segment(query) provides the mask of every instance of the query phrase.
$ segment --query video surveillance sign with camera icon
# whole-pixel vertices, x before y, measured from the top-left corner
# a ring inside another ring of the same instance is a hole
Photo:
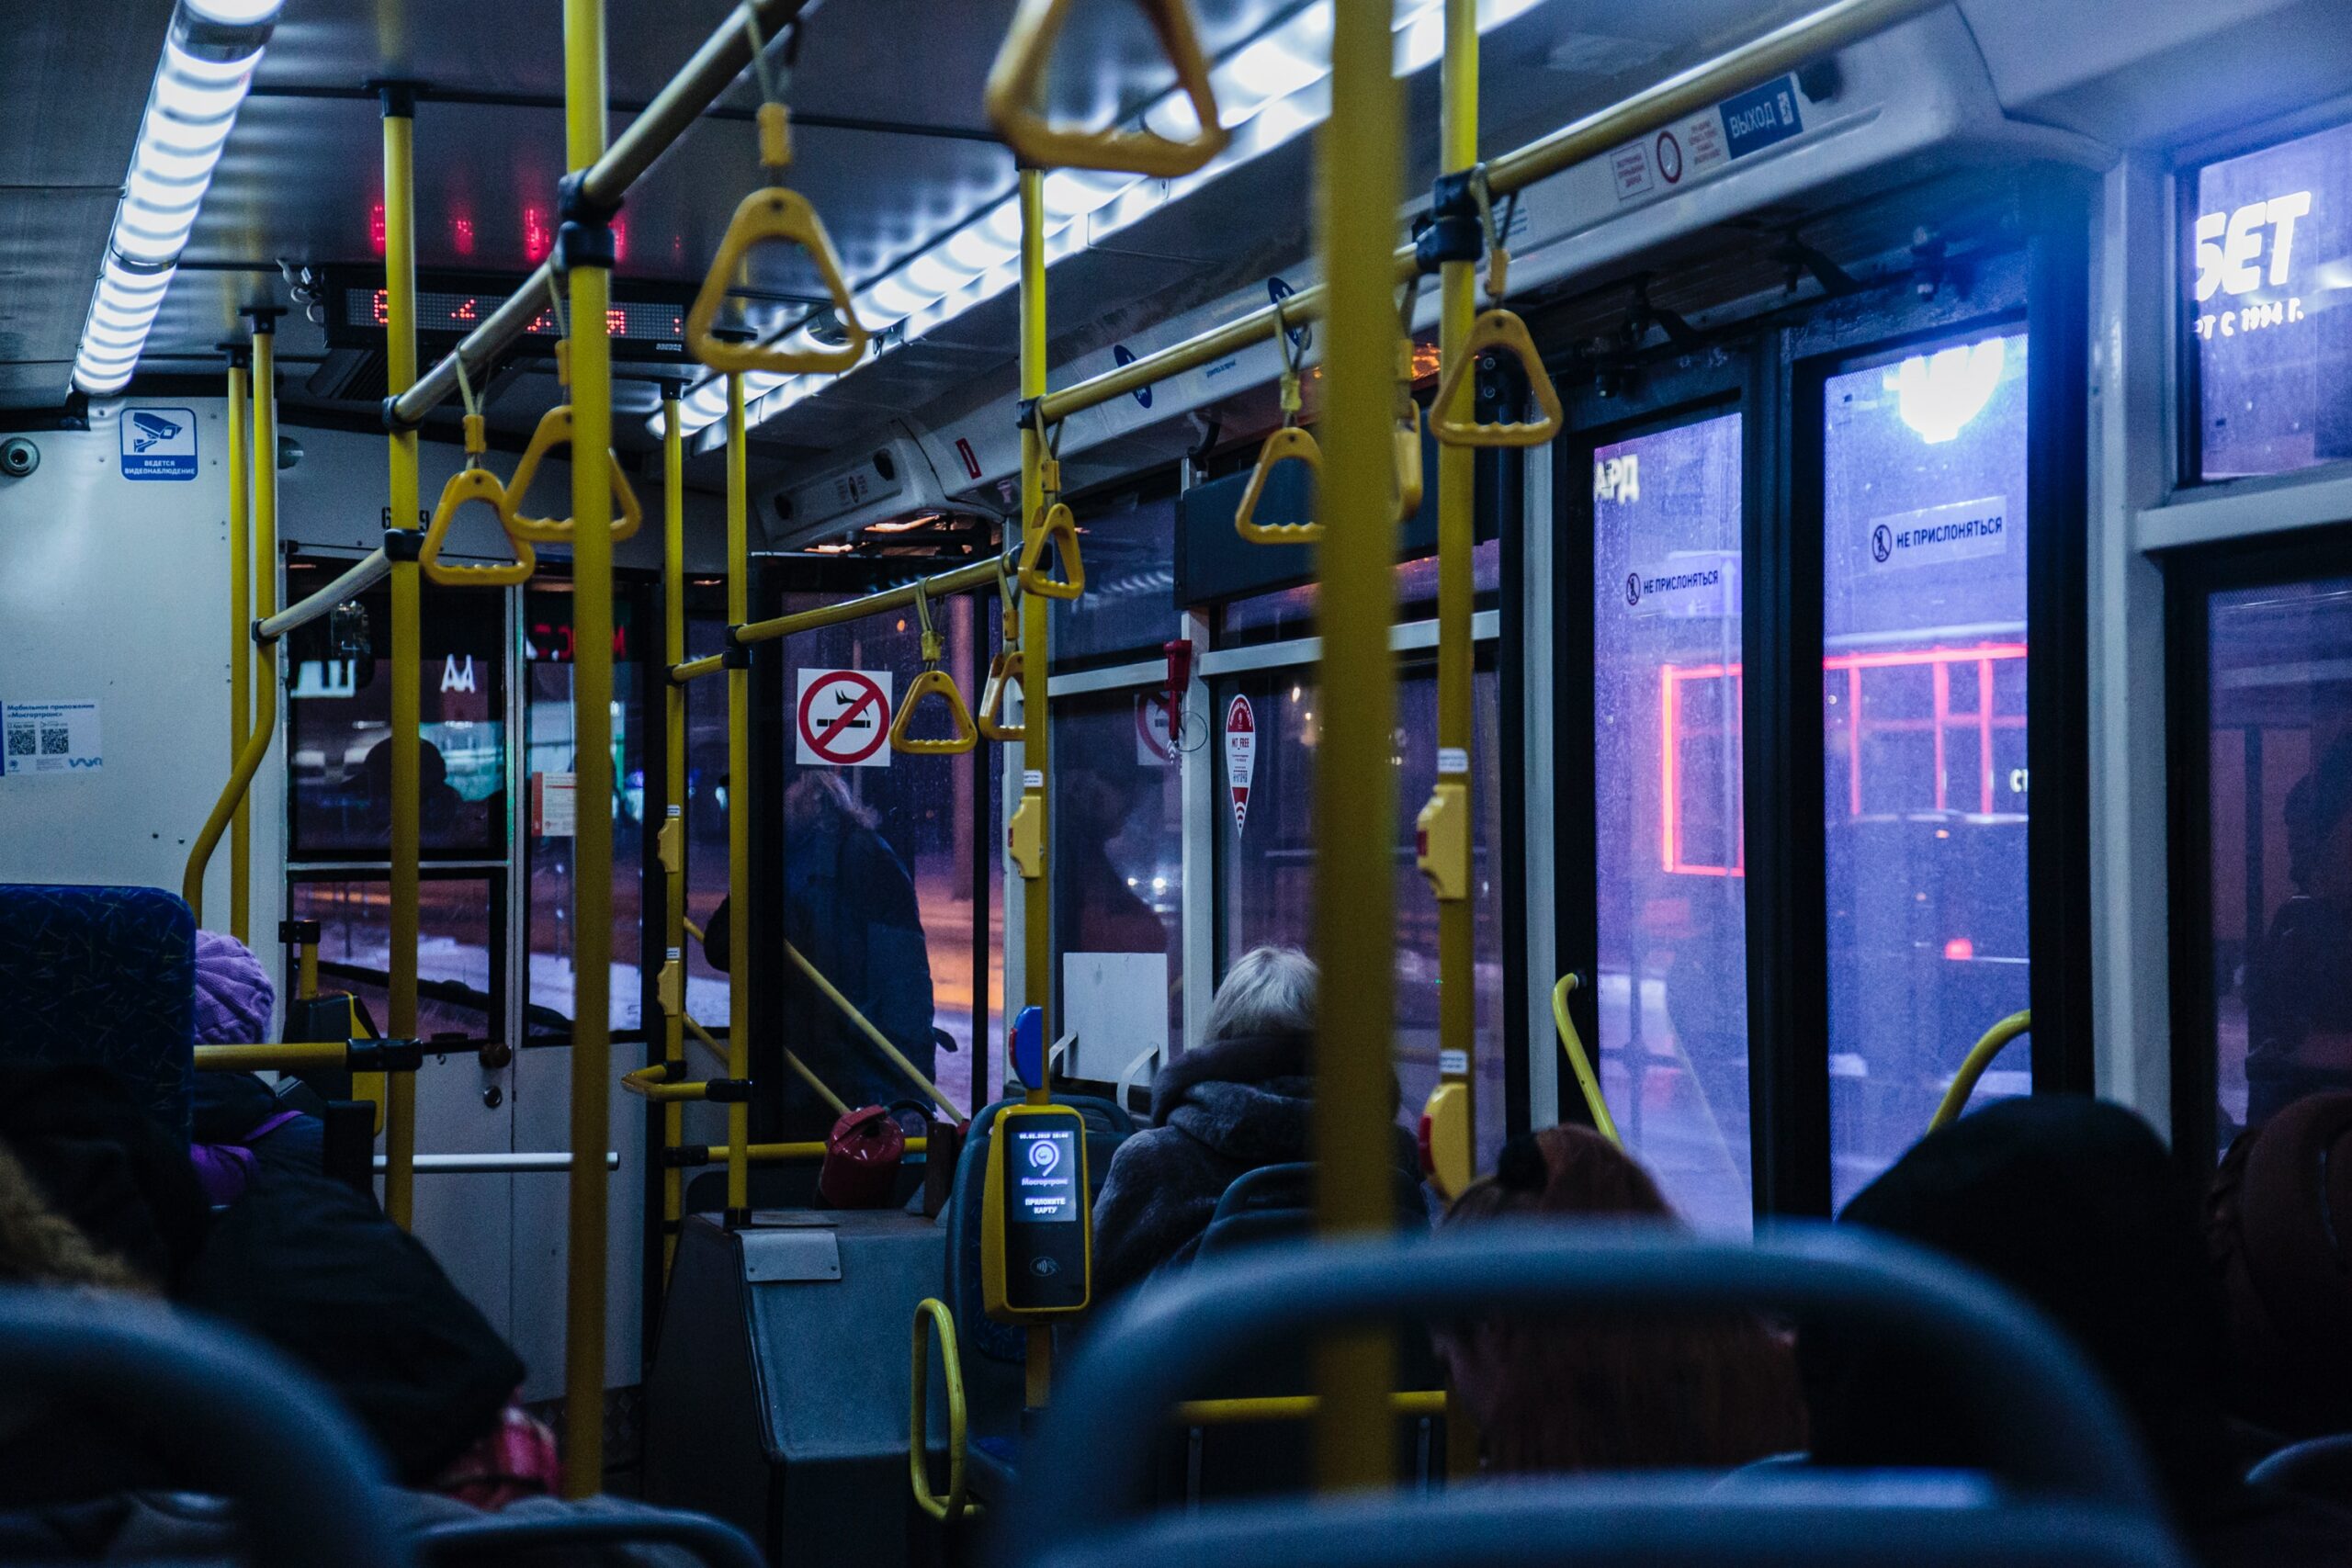
[[[138,481],[188,480],[197,478],[198,465],[196,415],[187,408],[125,408],[119,418],[121,473],[126,479]]]

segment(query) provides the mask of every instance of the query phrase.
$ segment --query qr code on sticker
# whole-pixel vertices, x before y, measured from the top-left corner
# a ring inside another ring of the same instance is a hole
[[[30,757],[36,753],[37,728],[30,724],[10,725],[6,731],[6,755],[13,757]]]
[[[40,751],[43,756],[66,756],[72,751],[70,727],[62,722],[43,723],[40,728]]]

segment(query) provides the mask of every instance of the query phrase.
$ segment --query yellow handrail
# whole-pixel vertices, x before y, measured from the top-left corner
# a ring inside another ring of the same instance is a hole
[[[937,667],[944,653],[944,639],[931,623],[928,597],[918,583],[915,602],[920,626],[920,648],[923,668],[905,691],[888,729],[888,740],[894,751],[914,755],[958,755],[974,750],[980,736],[954,678]],[[951,735],[944,739],[917,739],[910,734],[913,715],[925,697],[934,695],[947,707]]]
[[[1199,129],[1190,140],[1178,141],[1146,129],[1086,130],[1049,122],[1039,110],[1048,66],[1072,0],[1023,0],[988,78],[985,99],[987,113],[1026,168],[1080,167],[1170,179],[1195,173],[1227,146],[1230,136],[1222,125],[1206,60],[1187,0],[1136,0],[1157,32],[1163,52],[1191,106]]]
[[[909,1457],[911,1487],[918,1505],[933,1518],[950,1523],[981,1512],[979,1506],[967,1501],[966,1472],[967,1411],[954,1319],[945,1304],[934,1297],[919,1303],[912,1320]],[[948,1403],[948,1491],[943,1495],[932,1493],[928,1470],[927,1408],[930,1339],[933,1326],[937,1329]]]
[[[1430,427],[1441,446],[1469,448],[1527,447],[1547,445],[1559,432],[1564,416],[1558,396],[1521,319],[1514,312],[1496,307],[1479,313],[1460,352],[1449,356],[1430,412]],[[1471,409],[1476,363],[1482,353],[1503,349],[1518,360],[1542,418],[1530,422],[1481,423]]]
[[[1332,1240],[1392,1225],[1387,1180],[1394,1091],[1395,993],[1396,786],[1390,757],[1396,716],[1396,662],[1388,646],[1396,606],[1391,548],[1318,549],[1321,728],[1314,795],[1316,892],[1312,950],[1322,968],[1322,1037],[1352,1045],[1318,1057],[1311,1141],[1317,1235]],[[1390,13],[1385,6],[1345,3],[1333,7],[1329,118],[1318,139],[1318,234],[1330,309],[1325,333],[1320,430],[1326,480],[1317,509],[1334,535],[1375,539],[1394,510],[1395,353],[1398,324],[1388,261],[1403,175],[1402,96],[1394,78]],[[1315,1387],[1322,1398],[1314,1425],[1315,1480],[1327,1492],[1377,1486],[1394,1464],[1387,1416],[1396,1362],[1393,1325],[1355,1325],[1324,1338],[1314,1352]]]
[[[249,447],[245,426],[249,410],[249,351],[232,348],[227,374],[226,437],[231,582],[232,767],[233,773],[244,750],[252,721],[252,675],[256,653],[252,630],[253,557],[250,536]],[[231,933],[238,942],[250,943],[251,806],[249,795],[240,793],[231,826]]]
[[[791,1070],[838,1115],[846,1114],[851,1108],[813,1072],[797,1055],[787,1047],[781,1052],[785,1066]],[[728,1055],[727,1046],[714,1038],[707,1029],[689,1015],[681,1014],[680,1021],[698,1041],[724,1062]]]
[[[1066,504],[1057,500],[1046,507],[1026,533],[1021,550],[1017,577],[1021,592],[1046,600],[1074,601],[1083,593],[1086,580],[1073,513]],[[1059,557],[1063,578],[1057,581],[1046,571],[1046,548],[1052,544]]]
[[[1270,1423],[1308,1419],[1319,1413],[1320,1400],[1312,1394],[1201,1400],[1180,1403],[1170,1411],[1170,1419],[1176,1425],[1199,1427]],[[1397,1416],[1434,1416],[1446,1415],[1447,1394],[1444,1391],[1393,1390],[1388,1397],[1392,1412]]]
[[[1300,545],[1319,542],[1325,535],[1321,523],[1313,521],[1293,524],[1260,525],[1255,520],[1255,513],[1272,468],[1286,461],[1302,463],[1319,483],[1322,467],[1320,447],[1311,433],[1300,426],[1284,425],[1271,433],[1263,444],[1235,515],[1235,528],[1240,537],[1256,545]]]
[[[568,268],[571,303],[566,359],[572,380],[571,516],[581,521],[572,541],[572,616],[576,645],[572,673],[572,728],[576,792],[586,830],[572,840],[574,997],[567,1147],[573,1156],[567,1181],[563,1479],[566,1497],[592,1495],[604,1484],[604,1411],[609,1179],[599,1156],[607,1148],[612,1090],[610,1005],[614,875],[612,834],[603,829],[613,797],[613,535],[597,524],[611,514],[616,487],[611,461],[612,384],[609,331],[611,265],[600,256],[578,256]],[[608,114],[605,0],[563,0],[566,167],[591,171],[605,155]]]
[[[750,947],[751,822],[755,764],[751,738],[750,670],[746,661],[729,664],[725,682],[730,793],[727,815],[729,886],[737,894],[729,904],[729,939],[736,970],[729,989],[728,1077],[750,1079],[751,1000],[748,955]],[[729,625],[740,624],[749,614],[748,439],[743,374],[726,372],[726,477],[727,604]],[[726,1218],[730,1225],[749,1219],[749,1162],[742,1153],[750,1140],[748,1102],[736,1102],[727,1108]]]
[[[771,1143],[756,1143],[746,1145],[746,1157],[751,1164],[778,1164],[821,1161],[827,1151],[827,1145],[820,1140]],[[668,1160],[681,1168],[724,1164],[729,1155],[725,1145],[682,1145],[669,1151]],[[907,1154],[927,1154],[928,1136],[919,1135],[905,1138],[903,1147]]]
[[[966,1116],[933,1081],[919,1070],[878,1028],[787,940],[783,946],[786,957],[905,1077],[947,1113],[947,1119],[960,1124]]]
[[[1581,984],[1574,972],[1563,976],[1554,988],[1552,999],[1553,1012],[1561,1044],[1580,1089],[1596,1128],[1621,1148],[1623,1143],[1607,1106],[1599,1083],[1579,1034],[1567,1010],[1567,996]]]
[[[784,104],[770,99],[757,110],[761,155],[771,182],[740,202],[689,311],[684,331],[688,348],[702,364],[723,374],[761,373],[779,375],[839,373],[856,366],[868,345],[868,333],[859,321],[837,254],[820,218],[804,197],[782,184],[782,172],[789,162],[788,114]],[[807,254],[824,286],[844,340],[831,345],[798,333],[810,346],[794,348],[778,342],[729,342],[715,332],[718,315],[743,266],[744,257],[757,245],[780,242],[797,245]]]
[[[1781,24],[1487,163],[1487,187],[1495,196],[1506,196],[1702,110],[1729,96],[1940,6],[1944,0],[1832,0],[1819,8]],[[1271,305],[1044,396],[1037,415],[1051,424],[1270,339],[1280,328]],[[1287,296],[1281,303],[1291,326],[1326,317],[1330,285],[1318,282]],[[1418,276],[1419,265],[1409,243],[1391,254],[1390,275],[1396,283]],[[1382,197],[1394,206],[1394,192]]]
[[[664,682],[664,811],[657,854],[663,873],[664,963],[658,989],[663,1015],[660,1059],[683,1077],[685,1069],[684,1032],[686,1026],[684,940],[687,884],[684,810],[687,797],[686,692],[674,682]],[[663,630],[665,664],[676,664],[684,656],[686,620],[684,529],[683,428],[681,404],[673,389],[662,401],[663,468]],[[662,1175],[663,1280],[667,1279],[683,1225],[684,1180],[681,1170],[665,1163]],[[664,1150],[675,1147],[684,1137],[684,1108],[673,1103],[663,1108],[662,1137]]]
[[[201,1044],[193,1047],[195,1070],[205,1072],[232,1072],[297,1071],[308,1068],[341,1068],[348,1063],[351,1054],[350,1041]],[[412,1070],[400,1066],[383,1069],[394,1073]]]
[[[1967,1055],[1929,1123],[1928,1131],[1933,1132],[1959,1119],[1979,1081],[1999,1054],[2012,1040],[2031,1030],[2030,1008],[2007,1016],[1986,1032]]]

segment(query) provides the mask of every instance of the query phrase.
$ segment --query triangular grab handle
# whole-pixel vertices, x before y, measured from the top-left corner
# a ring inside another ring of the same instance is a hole
[[[1179,87],[1191,105],[1199,128],[1189,140],[1176,141],[1148,130],[1109,128],[1090,130],[1050,122],[1040,110],[1049,66],[1074,0],[1022,0],[989,73],[984,96],[988,114],[1023,164],[1046,169],[1076,167],[1171,179],[1195,173],[1225,149],[1230,138],[1222,123],[1208,65],[1188,0],[1134,0],[1152,25]]]
[[[1068,505],[1057,501],[1033,525],[1023,546],[1016,576],[1020,591],[1063,602],[1077,600],[1084,591],[1085,578],[1074,516]],[[1058,553],[1064,578],[1058,581],[1045,575],[1045,549],[1050,542]]]
[[[1324,537],[1324,526],[1318,520],[1295,524],[1261,525],[1253,519],[1271,472],[1279,464],[1287,461],[1304,464],[1318,481],[1317,510],[1322,457],[1318,443],[1308,430],[1287,424],[1268,435],[1235,515],[1235,528],[1240,538],[1258,545],[1303,545],[1316,543]]]
[[[786,186],[772,186],[752,192],[738,207],[689,312],[684,332],[689,349],[702,364],[720,373],[831,374],[852,369],[865,355],[869,336],[857,317],[838,259],[823,224],[807,199]],[[760,244],[778,242],[797,243],[808,254],[824,285],[846,339],[841,344],[792,347],[786,344],[727,343],[714,335],[713,328],[746,254]]]
[[[1465,341],[1450,355],[1430,413],[1434,437],[1444,446],[1476,448],[1538,446],[1549,443],[1563,427],[1564,416],[1556,392],[1521,317],[1506,309],[1491,308],[1478,314]],[[1505,350],[1517,358],[1542,418],[1532,422],[1482,423],[1475,418],[1472,367],[1480,355],[1488,350]]]
[[[909,684],[888,734],[893,750],[911,755],[956,755],[972,750],[978,741],[978,732],[953,678],[938,669],[925,669]],[[947,705],[953,734],[945,739],[914,739],[908,734],[912,715],[924,698],[935,694]]]
[[[419,565],[429,581],[445,587],[502,587],[527,581],[536,570],[536,555],[529,542],[506,527],[504,487],[495,475],[481,468],[468,466],[451,477],[440,495],[419,552]],[[447,535],[458,512],[465,504],[477,502],[492,507],[507,536],[514,559],[505,564],[446,564],[438,558]]]
[[[542,416],[510,481],[504,487],[499,502],[500,515],[510,537],[543,543],[569,543],[574,536],[575,520],[569,516],[559,519],[521,515],[520,507],[546,455],[559,447],[571,447],[573,433],[572,412],[569,403],[551,408]],[[612,493],[619,513],[610,523],[610,536],[616,543],[634,536],[643,521],[643,511],[615,453],[606,449]]]
[[[979,734],[989,740],[1003,743],[1024,743],[1027,738],[1025,719],[1019,725],[1008,725],[1002,718],[1007,695],[1020,686],[1026,667],[1023,653],[1019,648],[1001,651],[992,661],[983,687],[981,705],[975,716]]]

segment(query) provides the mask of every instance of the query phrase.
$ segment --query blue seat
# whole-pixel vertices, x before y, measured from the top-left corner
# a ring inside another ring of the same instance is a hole
[[[141,1103],[184,1139],[190,1131],[194,1084],[193,1027],[195,922],[187,905],[175,896],[153,888],[19,885],[0,886],[0,1044],[10,1060],[105,1067]]]

